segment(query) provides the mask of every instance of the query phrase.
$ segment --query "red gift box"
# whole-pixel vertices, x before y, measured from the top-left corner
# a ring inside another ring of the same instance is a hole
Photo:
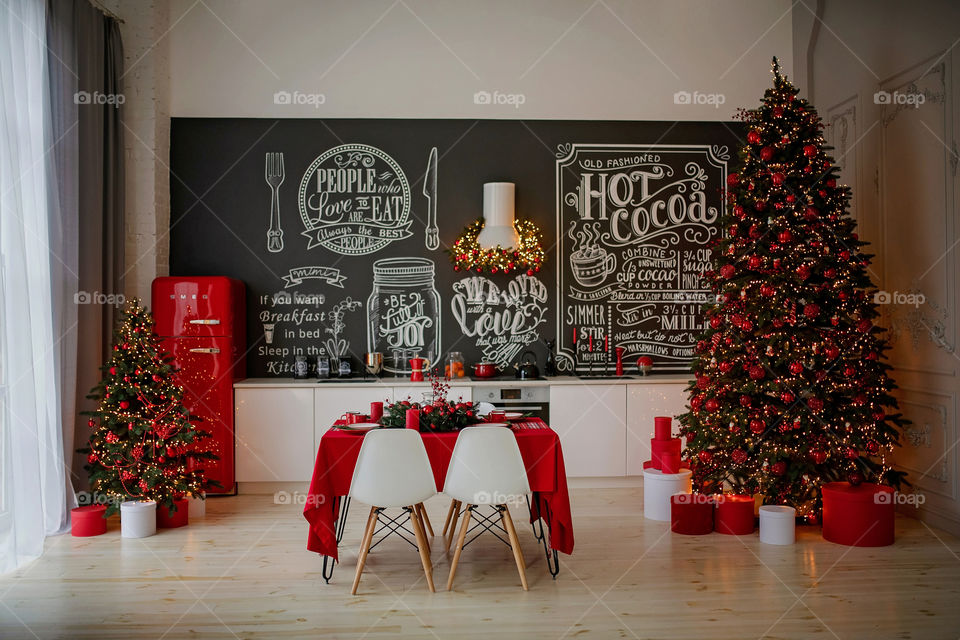
[[[835,482],[822,485],[823,511],[823,538],[828,541],[849,546],[871,547],[892,545],[894,541],[894,502],[895,493],[892,487],[866,483],[854,487],[846,482]]]
[[[188,525],[189,507],[188,500],[185,498],[174,500],[177,509],[171,516],[167,506],[163,504],[158,504],[156,511],[158,528],[176,528]]]
[[[661,457],[661,462],[662,464],[661,471],[666,474],[676,474],[680,472],[681,466],[681,457],[679,453],[675,452],[665,452]]]
[[[655,438],[651,440],[651,459],[653,463],[653,467],[662,471],[662,456],[667,453],[674,453],[679,457],[681,449],[681,442],[680,438],[673,438],[665,440],[659,440]]]
[[[730,494],[717,496],[714,528],[718,533],[730,535],[748,535],[753,533],[755,521],[754,514],[755,502],[752,496]]]
[[[714,504],[710,496],[699,494],[679,494],[671,496],[671,530],[675,533],[687,535],[703,535],[711,533],[714,528]]]
[[[643,469],[649,469],[654,468],[652,460],[648,460],[643,462]],[[689,469],[689,463],[685,461],[684,462],[681,457],[680,469]],[[662,467],[660,470],[663,471]]]
[[[654,417],[655,427],[655,440],[670,440],[672,437],[672,417],[662,417]]]
[[[71,509],[71,534],[75,537],[88,537],[100,535],[106,533],[107,529],[107,522],[105,518],[106,505],[89,505]]]

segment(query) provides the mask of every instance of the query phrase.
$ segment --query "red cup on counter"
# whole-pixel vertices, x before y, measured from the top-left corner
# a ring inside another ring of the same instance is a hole
[[[367,421],[367,416],[364,415],[357,411],[348,411],[341,415],[339,420],[346,424],[354,424],[363,422]]]
[[[654,417],[655,425],[655,440],[668,440],[672,438],[672,417]]]
[[[405,425],[407,429],[413,429],[419,431],[419,425],[420,413],[418,409],[407,409],[405,415]]]
[[[371,402],[370,409],[370,422],[378,422],[381,418],[383,414],[383,402]]]
[[[505,412],[499,410],[495,410],[487,413],[487,422],[503,422],[506,420],[506,416]]]

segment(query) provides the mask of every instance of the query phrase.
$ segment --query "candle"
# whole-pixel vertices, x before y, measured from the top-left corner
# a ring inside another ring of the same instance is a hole
[[[573,327],[573,343],[575,347],[577,343],[577,328],[575,327]]]
[[[383,402],[371,402],[370,417],[371,422],[378,422],[383,414]]]
[[[609,335],[607,334],[604,339],[605,341],[605,350],[608,354],[609,352]]]
[[[406,418],[406,421],[405,425],[407,429],[419,430],[419,409],[407,409],[405,414]]]
[[[588,346],[589,344],[589,352],[591,352],[592,354],[593,348],[593,339],[592,332],[589,337]]]

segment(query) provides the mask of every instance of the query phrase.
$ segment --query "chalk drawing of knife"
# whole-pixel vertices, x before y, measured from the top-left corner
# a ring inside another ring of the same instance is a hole
[[[283,152],[266,152],[265,179],[271,189],[271,203],[270,226],[267,232],[267,251],[274,253],[282,251],[284,246],[283,239],[283,232],[280,226],[280,219],[278,190],[285,178]]]
[[[423,191],[428,200],[428,216],[425,239],[425,245],[428,250],[435,250],[439,248],[439,240],[437,222],[437,148],[433,147],[430,152],[424,184]]]

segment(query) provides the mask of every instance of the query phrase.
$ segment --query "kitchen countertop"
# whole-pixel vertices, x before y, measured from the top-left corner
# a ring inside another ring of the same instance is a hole
[[[500,378],[489,380],[472,379],[468,377],[450,380],[453,386],[495,386],[499,387],[528,386],[575,385],[646,384],[688,384],[692,378],[692,374],[680,373],[663,373],[644,376],[634,375],[630,378],[598,378],[582,379],[576,376],[555,376],[539,380],[523,380],[507,378]],[[373,387],[377,386],[392,387],[422,386],[429,387],[429,382],[412,382],[405,376],[398,377],[368,378],[366,382],[361,378],[352,378],[348,381],[319,380],[315,378],[296,380],[292,378],[245,378],[234,383],[234,388],[310,388],[325,387],[330,388]]]

